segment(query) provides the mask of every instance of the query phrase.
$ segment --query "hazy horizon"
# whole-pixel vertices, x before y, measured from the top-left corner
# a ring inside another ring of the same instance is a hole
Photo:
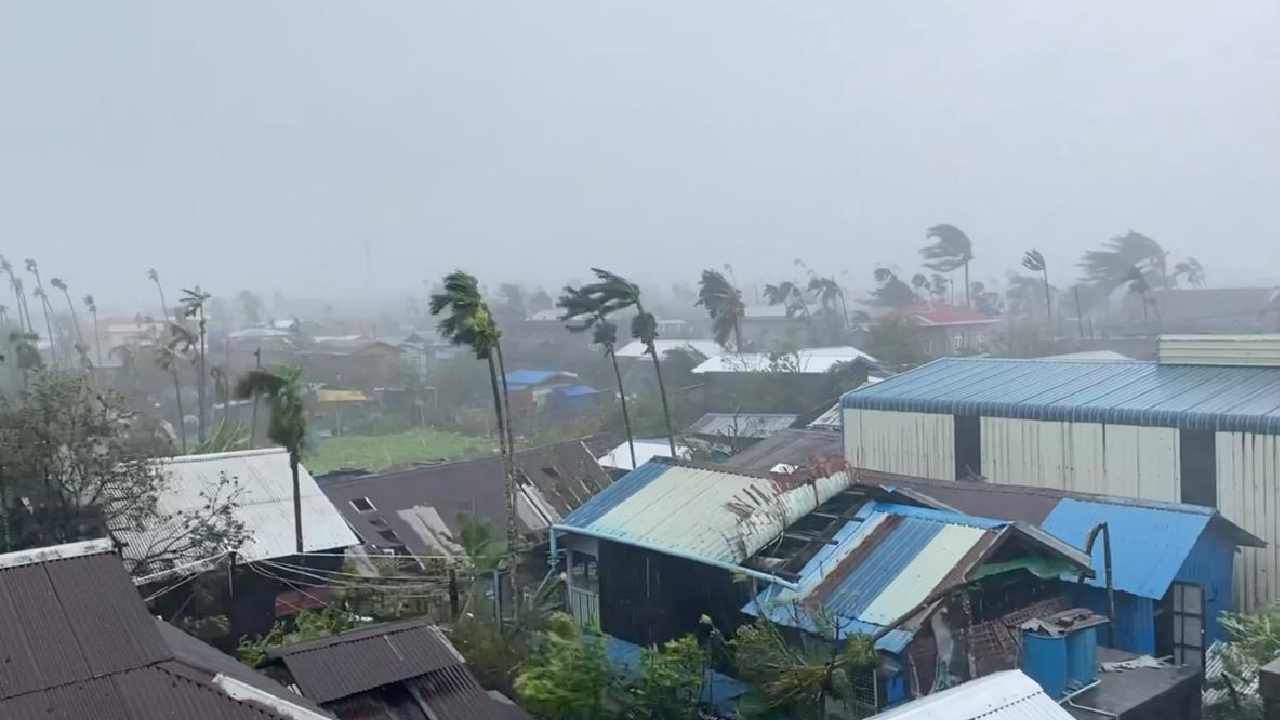
[[[1280,194],[1279,4],[1255,0],[1216,6],[1178,2],[1081,5],[1040,2],[864,6],[845,3],[371,3],[239,2],[205,5],[160,2],[8,3],[0,7],[0,79],[7,97],[0,119],[0,253],[17,263],[29,256],[107,309],[123,311],[151,300],[145,268],[158,267],[171,294],[197,283],[228,299],[241,289],[327,299],[385,299],[414,291],[454,267],[465,267],[493,287],[510,280],[550,290],[600,264],[648,283],[694,285],[700,268],[730,263],[744,283],[793,275],[792,258],[866,288],[879,263],[913,273],[926,226],[948,221],[966,230],[975,244],[974,280],[1000,279],[1029,247],[1044,251],[1055,283],[1070,283],[1080,253],[1133,228],[1160,241],[1176,258],[1195,254],[1214,285],[1275,284],[1280,268],[1266,211]]]

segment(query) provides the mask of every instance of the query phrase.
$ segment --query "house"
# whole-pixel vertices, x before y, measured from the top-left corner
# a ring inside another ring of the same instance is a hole
[[[581,624],[598,625],[604,633],[644,647],[695,631],[705,613],[728,635],[744,620],[740,608],[750,597],[748,587],[734,578],[745,577],[766,583],[787,582],[766,571],[744,567],[743,562],[781,535],[788,525],[848,486],[849,478],[843,471],[797,481],[657,457],[607,487],[552,526],[551,547],[554,556],[565,552],[568,607]]]
[[[307,381],[335,386],[371,390],[376,387],[397,386],[402,382],[404,366],[400,347],[387,342],[359,335],[342,336],[318,336],[297,353],[297,360],[301,363]]]
[[[0,718],[110,718],[124,720],[149,720],[153,718],[225,718],[229,720],[324,720],[330,716],[266,677],[258,677],[212,648],[152,618],[108,539],[31,549],[0,555],[0,690]]]
[[[874,720],[1071,720],[1072,716],[1053,699],[1046,695],[1039,684],[1016,668],[992,674],[909,702],[874,716]]]
[[[236,576],[234,602],[228,599],[232,636],[265,632],[275,619],[274,598],[288,588],[252,570],[252,563],[275,561],[331,570],[340,569],[342,551],[360,542],[303,465],[298,468],[302,517],[303,553],[298,553],[295,534],[292,477],[287,450],[280,448],[265,449],[172,457],[155,462],[156,470],[164,476],[162,491],[157,498],[157,522],[146,526],[122,525],[109,529],[120,546],[123,560],[133,571],[141,587],[158,587],[186,574],[208,570],[229,561],[241,569]],[[182,545],[183,535],[192,531],[191,518],[200,516],[212,499],[235,497],[231,505],[232,519],[243,526],[246,540],[239,546],[207,558],[193,552],[166,552],[164,566],[138,567],[163,549]],[[160,612],[166,616],[183,603],[184,594],[172,593],[161,599]]]
[[[597,462],[610,473],[620,471],[624,474],[648,462],[656,456],[667,457],[671,455],[670,445],[667,438],[636,438],[633,443],[623,442],[613,447],[603,454],[597,455]],[[689,449],[677,439],[677,451],[681,459],[689,459]],[[633,464],[631,453],[634,444],[635,460]]]
[[[839,392],[839,379],[831,372],[843,364],[855,364],[874,375],[879,369],[875,358],[852,346],[804,348],[794,351],[767,353],[726,353],[707,359],[691,371],[706,383],[705,393],[708,409],[722,412],[783,412],[806,413],[830,401]]]
[[[789,313],[784,305],[747,305],[744,309],[744,315],[740,323],[744,343],[757,347],[769,347],[777,345],[803,345],[809,341],[810,329],[806,317],[820,313],[821,307],[815,304],[807,305],[806,310]]]
[[[391,720],[528,720],[529,715],[505,698],[485,692],[468,669],[464,659],[439,629],[420,619],[366,626],[321,639],[268,650],[264,672],[299,690],[302,695],[341,720],[387,719]]]
[[[1280,384],[1280,339],[1276,336],[1164,336],[1158,361],[1075,361],[945,358],[842,396],[846,458],[852,467],[944,480],[980,477],[997,484],[1018,484],[1214,507],[1226,518],[1268,544],[1266,548],[1246,548],[1236,557],[1233,598],[1238,609],[1251,610],[1280,597],[1280,528],[1271,499],[1280,495],[1280,474],[1272,470],[1280,461],[1280,405],[1273,399]]]
[[[798,418],[796,414],[776,413],[706,413],[681,433],[688,438],[695,439],[716,453],[730,456],[792,426]]]
[[[1110,541],[1115,613],[1108,633],[1108,647],[1143,654],[1173,657],[1178,664],[1204,665],[1203,650],[1226,636],[1218,615],[1233,608],[1232,561],[1238,547],[1262,547],[1266,544],[1208,507],[1012,485],[934,481],[861,471],[857,481],[896,491],[911,490],[915,500],[941,508],[1034,524],[1068,544],[1084,549],[1092,529],[1105,522]],[[1105,536],[1100,536],[1091,549],[1094,576],[1081,585],[1076,577],[1064,577],[1065,591],[1075,605],[1107,613]]]
[[[895,311],[917,329],[921,350],[927,355],[933,357],[983,352],[993,346],[995,333],[1003,319],[990,316],[972,308],[934,303],[923,303],[900,308]]]
[[[836,495],[787,529],[782,542],[768,546],[745,564],[790,581],[766,586],[742,608],[744,613],[835,642],[858,634],[872,636],[883,661],[876,675],[875,700],[881,706],[932,692],[989,672],[1018,666],[1017,641],[1006,630],[1017,621],[1065,606],[1055,579],[1059,573],[1088,573],[1088,556],[1031,525],[873,499],[878,493]]]
[[[474,516],[500,533],[506,528],[505,476],[501,459],[496,457],[432,465],[369,475],[322,478],[321,489],[359,536],[359,541],[370,553],[436,557],[461,555],[461,523],[463,516]],[[569,441],[516,452],[515,464],[519,486],[516,511],[518,529],[542,542],[549,527],[610,484],[610,478],[581,441]],[[539,556],[537,567],[545,565]]]
[[[674,350],[682,350],[698,354],[705,359],[715,357],[725,353],[725,349],[713,340],[709,339],[675,339],[664,336],[654,340],[654,348],[660,358],[665,359],[667,354]],[[647,345],[637,339],[617,349],[614,354],[620,362],[641,360],[650,361]]]
[[[505,372],[507,396],[511,414],[516,417],[529,416],[544,410],[553,403],[553,396],[569,388],[585,388],[592,393],[596,392],[594,388],[579,384],[579,377],[576,373],[554,370],[517,369]]]

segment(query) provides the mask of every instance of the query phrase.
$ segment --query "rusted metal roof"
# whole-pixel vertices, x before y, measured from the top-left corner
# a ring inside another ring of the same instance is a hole
[[[848,477],[843,471],[824,478],[795,482],[714,466],[678,462],[659,458],[631,472],[570,514],[556,529],[605,539],[714,565],[738,565],[783,532],[787,526],[848,486]]]
[[[324,717],[297,706],[284,715],[254,703],[235,700],[216,687],[209,671],[177,661],[109,543],[94,541],[0,555],[0,717],[14,720],[91,717],[109,720],[149,720],[217,717],[231,720]]]
[[[464,660],[438,628],[423,619],[381,624],[358,629],[323,639],[277,648],[268,652],[268,659],[283,664],[305,696],[322,704],[387,684],[423,675],[444,668],[463,665]]]

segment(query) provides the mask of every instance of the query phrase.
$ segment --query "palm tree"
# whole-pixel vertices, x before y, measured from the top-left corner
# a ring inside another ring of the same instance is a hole
[[[102,364],[101,340],[98,322],[98,316],[95,298],[92,294],[85,294],[82,300],[91,316],[93,323],[95,347],[98,366]]]
[[[671,457],[677,457],[674,431],[660,361],[655,342],[657,338],[657,321],[653,314],[647,311],[642,304],[640,287],[622,277],[601,268],[591,268],[598,281],[582,286],[580,290],[587,302],[572,315],[568,310],[562,319],[567,321],[575,319],[589,312],[604,317],[623,309],[634,309],[636,313],[631,322],[631,336],[641,341],[652,360],[658,384],[668,436]]]
[[[766,284],[764,291],[766,301],[771,305],[783,305],[788,318],[794,317],[798,314],[802,314],[807,320],[809,316],[808,304],[805,299],[803,292],[798,284],[788,279],[776,284]]]
[[[1128,291],[1132,294],[1136,294],[1140,296],[1144,314],[1144,321],[1148,319],[1148,306],[1154,307],[1159,318],[1159,311],[1150,295],[1151,285],[1144,274],[1137,265],[1131,267],[1125,278],[1128,283]]]
[[[1047,272],[1047,264],[1043,255],[1037,250],[1033,249],[1024,253],[1021,263],[1024,267],[1033,272],[1038,272],[1042,274],[1046,307],[1047,320],[1052,323],[1052,315],[1050,295],[1050,287]]]
[[[177,425],[183,454],[187,453],[187,437],[185,427],[185,414],[183,409],[181,385],[178,369],[181,353],[177,350],[175,342],[165,343],[156,343],[156,363],[163,370],[171,374],[174,386],[177,415]]]
[[[718,344],[727,349],[730,336],[733,335],[736,351],[742,352],[741,322],[745,315],[745,305],[740,291],[729,282],[723,274],[715,270],[706,269],[702,273],[696,306],[705,307],[712,321],[713,337]]]
[[[1176,280],[1179,276],[1185,276],[1188,284],[1194,287],[1205,287],[1205,272],[1203,267],[1199,261],[1194,257],[1189,257],[1184,260],[1175,264],[1174,271],[1171,277]]]
[[[637,466],[633,436],[626,401],[626,394],[615,352],[617,339],[617,326],[600,313],[594,306],[595,299],[584,296],[580,290],[566,286],[562,295],[557,302],[557,306],[565,310],[564,320],[575,317],[580,318],[582,322],[566,324],[570,332],[582,332],[593,328],[593,343],[601,346],[606,356],[611,362],[617,384],[624,429],[630,453],[633,469]]]
[[[12,264],[4,257],[0,255],[0,271],[4,272],[9,276],[11,289],[15,297],[15,305],[18,319],[19,329],[25,332],[33,332],[34,330],[30,323],[29,315],[26,311],[25,297],[21,281],[15,274]]]
[[[59,290],[63,293],[67,305],[73,321],[73,325],[77,340],[75,348],[81,359],[83,364],[87,364],[87,360],[88,346],[83,342],[83,338],[75,306],[69,294],[69,288],[66,282],[59,278],[55,277],[50,280],[51,286]]]
[[[167,305],[165,295],[159,278],[158,271],[154,268],[147,269],[147,278],[155,284],[160,297],[161,307],[161,315],[166,321],[170,319],[170,311]]]
[[[817,297],[824,311],[833,313],[836,300],[840,303],[845,330],[849,325],[849,319],[844,290],[833,277],[823,277],[812,274],[808,286],[808,291]]]
[[[1155,240],[1131,230],[1127,234],[1111,238],[1103,244],[1103,249],[1086,252],[1079,264],[1088,283],[1097,286],[1105,297],[1121,286],[1130,282],[1130,270],[1135,267],[1142,271],[1149,285],[1159,275],[1163,286],[1168,284],[1164,274],[1166,252]]]
[[[305,443],[306,423],[303,403],[302,372],[300,368],[281,368],[274,372],[257,369],[249,371],[237,381],[236,394],[240,399],[262,396],[267,399],[271,411],[267,434],[269,439],[288,450],[292,482],[296,552],[301,555],[304,551],[299,470]]]
[[[455,345],[470,347],[478,359],[487,361],[501,453],[504,462],[506,527],[510,581],[512,589],[512,598],[516,597],[516,556],[519,538],[516,523],[515,495],[517,490],[514,467],[512,440],[513,436],[509,433],[506,394],[500,390],[498,357],[501,334],[482,295],[476,278],[460,269],[445,275],[441,291],[431,294],[429,309],[432,316],[439,316],[444,313],[438,324],[438,332]]]
[[[928,228],[926,238],[935,238],[936,242],[926,246],[919,251],[926,261],[925,266],[932,270],[944,273],[951,272],[963,266],[966,306],[970,306],[970,294],[969,265],[974,256],[970,239],[963,231],[951,224],[941,224]]]
[[[925,297],[932,292],[928,278],[922,273],[915,273],[911,279],[911,285],[916,294],[918,300],[923,302]]]
[[[25,263],[26,270],[33,274],[36,280],[36,288],[33,292],[33,296],[37,297],[40,301],[43,315],[45,317],[50,347],[50,355],[55,367],[58,363],[52,318],[53,312],[42,284],[41,278],[36,260],[32,258],[26,258]]]
[[[206,355],[207,322],[205,312],[205,306],[211,295],[205,292],[197,285],[194,289],[183,290],[182,304],[184,317],[188,319],[195,318],[197,322],[198,367],[199,371],[197,390],[198,409],[197,420],[198,441],[203,443],[206,438],[206,418],[207,414],[206,391],[207,382]]]

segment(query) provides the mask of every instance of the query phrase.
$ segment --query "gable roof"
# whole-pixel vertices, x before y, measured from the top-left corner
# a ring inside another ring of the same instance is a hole
[[[554,381],[576,380],[579,376],[574,373],[555,370],[543,370],[517,369],[506,372],[506,382],[512,387],[522,387],[530,385],[536,385]]]
[[[1044,692],[1042,687],[1019,669],[1003,671],[965,682],[957,686],[916,699],[874,716],[876,720],[1002,720],[1071,720],[1072,716]]]
[[[845,394],[841,404],[846,408],[1003,417],[1043,420],[1176,427],[1185,429],[1252,432],[1280,434],[1280,367],[1237,367],[1170,365],[1137,361],[1020,360],[989,358],[944,358]]]
[[[666,457],[670,455],[670,444],[666,438],[650,439],[638,439],[634,439],[634,445],[636,460],[640,466],[657,456]],[[602,466],[626,470],[634,470],[631,459],[631,449],[628,442],[624,441],[596,458]],[[690,451],[677,440],[677,451],[683,459],[688,457]]]
[[[79,718],[91,707],[97,717],[140,720],[180,717],[213,717],[241,720],[309,717],[302,707],[292,707],[297,713],[280,714],[256,703],[234,700],[208,674],[178,661],[153,620],[109,542],[105,539],[0,555],[0,718]]]
[[[961,511],[1035,524],[1062,541],[1082,548],[1091,528],[1104,521],[1111,532],[1114,585],[1117,589],[1147,598],[1162,598],[1205,529],[1219,532],[1238,546],[1264,547],[1266,543],[1226,519],[1213,507],[1080,493],[1041,488],[1001,484],[935,481],[862,470],[856,471],[857,482],[877,485],[886,490],[912,490],[914,499]],[[1093,549],[1092,567],[1101,569],[1103,548],[1100,542]],[[1097,575],[1087,581],[1101,588],[1105,580]]]
[[[500,458],[490,458],[418,467],[395,472],[321,480],[321,490],[366,543],[378,545],[402,544],[414,555],[451,555],[461,552],[455,541],[459,530],[458,517],[462,514],[479,516],[495,528],[506,527],[504,470]],[[582,441],[574,440],[516,452],[515,463],[520,484],[516,507],[518,526],[524,531],[541,533],[610,483],[610,477],[587,450]],[[352,505],[353,500],[366,499],[374,509],[362,512]],[[399,542],[384,537],[389,530]]]
[[[126,527],[113,528],[113,533],[122,544],[125,561],[143,559],[151,549],[169,541],[181,532],[181,522],[163,522],[165,518],[177,518],[179,513],[198,511],[208,504],[207,496],[217,490],[224,476],[238,485],[240,491],[234,511],[234,518],[244,524],[249,539],[236,551],[246,562],[297,555],[293,523],[293,495],[288,453],[282,448],[265,449],[172,457],[156,462],[157,469],[168,478],[158,500],[159,522],[141,529]],[[303,520],[304,550],[311,552],[342,548],[357,544],[358,540],[305,468],[300,465],[299,474]],[[192,562],[207,558],[191,557]]]
[[[1001,318],[988,316],[977,310],[960,306],[925,303],[905,307],[897,312],[909,317],[917,324],[924,326],[945,326],[979,324],[991,324],[1001,322]]]
[[[721,567],[735,567],[783,532],[789,524],[848,486],[848,476],[844,471],[810,481],[790,482],[726,468],[657,458],[622,477],[557,524],[555,529],[592,536]]]
[[[780,464],[804,466],[814,461],[829,461],[835,459],[843,459],[843,439],[841,434],[823,430],[815,430],[788,428],[779,431],[731,457],[724,463],[726,467],[755,472],[767,472]]]
[[[805,563],[795,588],[768,587],[742,609],[753,616],[763,613],[776,623],[814,631],[808,607],[821,607],[836,624],[842,637],[857,633],[873,634],[909,613],[934,592],[966,579],[977,579],[983,563],[1007,542],[1017,536],[1049,560],[1049,567],[1087,569],[1088,559],[1080,552],[1053,539],[1032,526],[947,511],[873,501],[864,505]],[[902,652],[918,627],[919,616],[882,636],[876,647],[892,652]]]

